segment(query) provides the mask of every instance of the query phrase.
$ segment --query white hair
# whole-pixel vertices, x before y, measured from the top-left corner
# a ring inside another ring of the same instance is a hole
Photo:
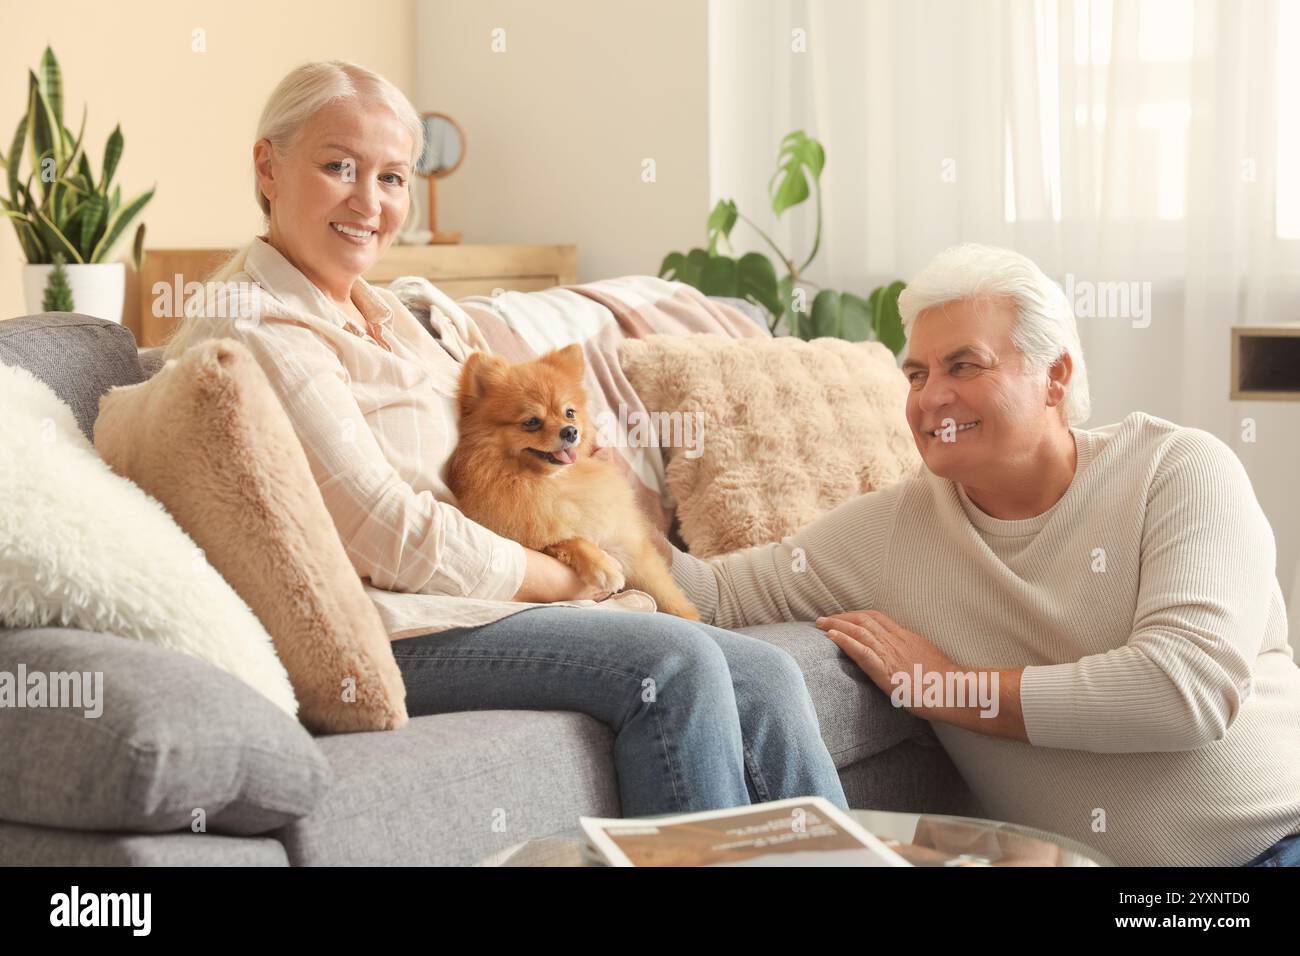
[[[395,116],[412,138],[411,168],[415,168],[423,150],[424,132],[421,117],[404,94],[391,81],[364,67],[340,60],[303,63],[286,75],[272,92],[261,114],[253,142],[268,139],[277,156],[282,157],[294,145],[310,118],[323,108],[341,100],[355,100],[365,106],[386,110]],[[165,343],[164,359],[176,358],[194,339],[200,309],[193,298],[187,305],[186,314]],[[239,249],[202,281],[221,284],[243,270],[251,243]],[[265,225],[269,226],[271,205],[261,189],[254,170],[253,185],[255,198],[262,211]],[[412,175],[408,180],[408,191],[413,197],[414,179]]]
[[[1034,372],[1045,371],[1067,352],[1071,356],[1073,369],[1062,407],[1068,425],[1076,425],[1088,419],[1091,410],[1086,368],[1073,311],[1062,289],[1026,256],[1011,250],[970,243],[946,249],[929,262],[901,293],[898,304],[904,328],[909,337],[918,314],[927,309],[950,302],[1005,295],[1013,301],[1017,318],[1011,340],[1022,355],[1027,369]]]

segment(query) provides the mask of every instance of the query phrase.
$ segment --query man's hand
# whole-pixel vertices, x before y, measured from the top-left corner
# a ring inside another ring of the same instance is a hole
[[[893,675],[903,673],[912,678],[915,664],[920,663],[923,673],[955,671],[957,666],[929,640],[902,627],[879,611],[866,610],[819,618],[815,622],[839,648],[857,664],[876,685],[888,695],[895,689]],[[926,716],[924,707],[913,706],[905,709],[918,716]]]
[[[887,696],[895,690],[894,674],[902,674],[913,682],[917,663],[921,666],[922,676],[937,673],[946,685],[949,672],[964,675],[970,672],[959,667],[928,639],[903,627],[883,613],[875,610],[865,610],[818,618],[816,624]],[[989,672],[985,680],[997,689],[997,716],[981,717],[978,702],[967,701],[967,706],[957,707],[955,701],[944,701],[938,708],[920,703],[921,688],[913,688],[912,705],[905,708],[911,713],[926,720],[945,722],[975,732],[1027,742],[1019,691],[1022,668],[976,668],[974,673]],[[995,674],[997,683],[991,684]]]

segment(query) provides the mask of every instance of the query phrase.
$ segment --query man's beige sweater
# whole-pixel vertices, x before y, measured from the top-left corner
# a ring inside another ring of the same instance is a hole
[[[998,520],[977,509],[959,486],[922,468],[896,485],[852,499],[783,541],[702,561],[674,550],[671,574],[709,622],[727,629],[874,607],[929,639],[961,668],[1025,666],[1020,693],[1030,745],[936,723],[933,729],[990,817],[1045,828],[1094,846],[1122,865],[1241,865],[1288,833],[1300,832],[1300,673],[1287,640],[1286,614],[1275,572],[1275,541],[1239,459],[1211,434],[1135,412],[1120,423],[1091,430],[1074,429],[1078,469],[1067,492],[1048,512],[1023,520]]]

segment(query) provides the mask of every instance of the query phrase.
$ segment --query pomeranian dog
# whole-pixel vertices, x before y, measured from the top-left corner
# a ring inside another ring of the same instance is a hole
[[[448,466],[448,483],[465,515],[495,532],[564,562],[588,585],[613,593],[629,586],[649,593],[663,612],[698,621],[698,611],[675,584],[663,559],[653,545],[651,523],[637,506],[631,486],[612,463],[592,458],[596,434],[588,418],[582,350],[575,344],[516,365],[481,351],[470,354],[459,379],[459,442]]]

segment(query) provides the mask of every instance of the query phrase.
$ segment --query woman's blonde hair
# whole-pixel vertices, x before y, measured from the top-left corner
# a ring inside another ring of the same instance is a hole
[[[401,90],[384,77],[362,66],[341,60],[304,63],[284,77],[271,94],[261,114],[254,143],[267,138],[277,156],[283,157],[296,142],[308,120],[324,107],[341,100],[355,100],[365,105],[387,110],[395,116],[411,136],[413,146],[410,161],[413,171],[423,150],[424,136],[422,118]],[[175,358],[194,340],[205,296],[195,296],[186,303],[185,314],[165,344],[164,359]],[[238,250],[202,281],[209,283],[223,283],[244,269],[251,242]],[[261,189],[254,170],[253,185],[255,198],[263,213],[265,225],[269,226],[271,205]],[[413,190],[414,176],[409,176],[408,191]]]

